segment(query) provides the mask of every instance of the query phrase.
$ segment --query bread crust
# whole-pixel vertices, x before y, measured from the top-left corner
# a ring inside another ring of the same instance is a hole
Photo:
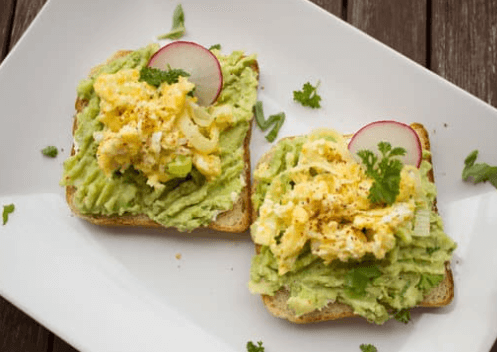
[[[349,305],[341,303],[330,303],[321,309],[317,310],[298,316],[287,306],[286,302],[289,296],[289,291],[285,289],[281,289],[272,296],[261,294],[262,301],[269,312],[276,317],[286,319],[294,323],[302,324],[319,322],[357,316]],[[445,276],[442,282],[428,293],[423,300],[418,306],[423,307],[441,307],[450,304],[454,297],[454,282],[450,262],[445,262]],[[410,126],[415,130],[420,139],[423,149],[430,151],[430,145],[429,136],[427,131],[421,123],[412,123]],[[262,156],[257,165],[264,162],[269,162],[275,149],[272,149]],[[433,169],[429,169],[428,178],[434,184],[434,178]],[[254,222],[258,215],[256,209],[253,209],[252,216]],[[255,248],[256,254],[260,253],[261,246],[256,244]],[[257,186],[257,181],[254,181],[252,187],[254,194]],[[438,212],[435,199],[433,207],[434,211]],[[426,160],[432,163],[431,154]],[[346,135],[349,139],[352,135]],[[295,138],[293,137],[286,137],[289,139]]]
[[[239,196],[235,202],[232,209],[221,213],[206,227],[214,230],[235,233],[240,233],[246,231],[251,223],[251,219],[252,207],[250,193],[251,186],[250,145],[252,125],[252,121],[250,121],[248,131],[244,139],[243,146],[243,150],[244,168],[243,173],[245,184]],[[76,192],[76,186],[66,186],[66,200],[72,212],[77,216],[91,223],[102,226],[131,226],[151,228],[166,228],[143,214],[135,215],[130,214],[116,215],[108,215],[86,214],[81,213],[74,203],[74,196]],[[120,50],[115,53],[103,63],[92,68],[89,75],[91,77],[96,74],[101,67],[112,61],[130,54],[133,51],[127,50]],[[83,100],[78,97],[75,103],[76,114],[74,116],[72,133],[74,134],[77,127],[77,116],[87,105],[89,101]],[[259,67],[256,61],[251,68],[259,75]],[[71,155],[75,155],[74,144],[71,151]]]

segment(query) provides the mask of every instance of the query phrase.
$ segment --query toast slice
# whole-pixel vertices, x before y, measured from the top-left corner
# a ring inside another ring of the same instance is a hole
[[[242,173],[245,181],[245,185],[238,197],[235,201],[232,209],[221,213],[207,227],[211,229],[226,232],[238,233],[243,232],[250,226],[252,209],[251,203],[250,190],[251,171],[250,168],[250,140],[251,136],[252,122],[250,122],[249,129],[244,139],[243,146],[244,169]],[[163,227],[164,226],[154,221],[145,215],[133,215],[129,214],[106,216],[108,215],[91,215],[81,213],[75,205],[73,200],[77,188],[73,186],[66,186],[66,200],[72,212],[77,216],[93,224],[105,226],[133,226],[155,228]],[[103,63],[92,68],[89,74],[90,77],[96,74],[102,66],[131,53],[129,50],[120,50],[115,53]],[[73,131],[73,135],[77,127],[77,114],[81,112],[87,105],[89,101],[83,100],[78,97],[75,103],[76,112],[74,116]],[[259,75],[259,68],[257,62],[251,68]],[[75,153],[74,144],[70,155]]]
[[[285,289],[281,289],[272,296],[261,294],[262,301],[270,313],[276,317],[286,319],[294,323],[304,324],[332,320],[336,320],[342,318],[357,316],[351,307],[342,303],[330,303],[321,309],[298,316],[287,306],[287,301],[289,297],[289,292]],[[450,304],[454,296],[454,284],[450,262],[445,262],[445,276],[442,282],[428,293],[423,300],[418,306],[423,307],[441,307]],[[419,136],[423,149],[430,151],[430,143],[428,133],[422,124],[414,123],[411,126]],[[262,156],[258,163],[268,162],[272,156],[272,149]],[[429,181],[434,182],[433,168],[428,173]],[[254,207],[251,220],[255,221],[258,215]],[[256,245],[256,254],[260,253],[261,245]],[[255,192],[258,183],[254,180],[253,187],[253,192]],[[434,210],[437,211],[435,199],[434,206]],[[431,156],[427,160],[431,163]],[[352,136],[344,136],[349,138]]]

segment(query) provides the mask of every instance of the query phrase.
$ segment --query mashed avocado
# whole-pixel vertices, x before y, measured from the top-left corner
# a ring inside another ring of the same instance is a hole
[[[221,175],[213,180],[208,180],[194,168],[184,177],[177,177],[167,182],[164,187],[156,188],[149,186],[143,174],[130,167],[125,172],[116,172],[109,179],[98,166],[96,155],[98,143],[94,138],[95,133],[103,130],[103,124],[97,120],[100,110],[100,100],[94,89],[95,80],[102,73],[113,74],[124,69],[140,69],[147,65],[150,58],[158,49],[158,45],[150,45],[103,66],[91,77],[80,82],[77,90],[79,98],[89,102],[83,111],[77,115],[77,129],[74,135],[76,153],[65,162],[62,185],[76,187],[74,203],[81,213],[106,215],[145,214],[155,221],[167,227],[176,227],[182,231],[189,231],[195,228],[208,225],[221,212],[231,209],[233,205],[233,194],[239,194],[245,185],[243,174],[244,165],[243,154],[243,144],[252,116],[252,108],[256,101],[257,75],[250,67],[255,63],[255,55],[245,56],[243,52],[236,51],[226,56],[213,49],[213,53],[219,58],[223,73],[223,89],[216,103],[229,105],[233,114],[233,120],[231,126],[220,133],[218,154],[221,160]]]
[[[281,271],[281,260],[273,253],[272,248],[279,254],[279,247],[284,246],[282,235],[286,235],[276,221],[267,226],[273,231],[274,226],[281,231],[275,242],[267,240],[269,244],[262,244],[260,253],[253,257],[250,276],[249,289],[254,293],[273,295],[278,291],[284,289],[289,292],[288,305],[298,316],[322,308],[331,302],[340,302],[350,305],[356,313],[377,324],[382,324],[399,311],[417,305],[432,288],[437,286],[445,277],[445,262],[449,260],[456,245],[443,231],[443,225],[440,217],[431,209],[436,193],[435,185],[429,182],[427,175],[432,165],[426,160],[430,154],[425,151],[419,173],[421,178],[421,197],[416,199],[416,205],[429,208],[429,235],[420,236],[413,230],[413,221],[406,222],[394,232],[395,246],[380,259],[369,253],[358,259],[349,258],[343,261],[335,259],[326,263],[324,259],[315,254],[316,243],[305,242],[290,266]],[[293,182],[275,183],[285,171],[296,167],[302,157],[308,137],[299,137],[289,140],[283,140],[274,147],[274,153],[270,162],[266,162],[254,172],[254,178],[257,185],[253,198],[254,207],[260,212],[267,199],[283,199],[282,194],[288,194],[290,188],[297,187]],[[252,234],[264,234],[262,227],[268,225],[256,223],[252,226]],[[261,235],[256,238],[260,243],[268,238]],[[285,211],[280,207],[280,214]]]

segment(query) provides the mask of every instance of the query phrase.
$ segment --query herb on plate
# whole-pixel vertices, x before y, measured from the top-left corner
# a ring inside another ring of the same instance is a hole
[[[491,166],[486,163],[475,163],[478,155],[478,150],[473,150],[466,158],[464,162],[465,166],[462,172],[462,180],[466,181],[470,180],[475,184],[488,181],[497,189],[497,166]]]
[[[246,346],[247,352],[263,352],[265,351],[265,347],[264,349],[263,345],[262,341],[258,341],[257,343],[257,347],[252,341],[249,341]]]
[[[396,156],[402,156],[406,154],[406,150],[400,147],[392,148],[391,144],[387,142],[379,142],[378,147],[381,154],[381,159],[378,163],[378,157],[371,150],[362,150],[357,153],[366,167],[366,174],[375,180],[369,191],[368,199],[373,203],[385,203],[389,205],[393,204],[399,192],[400,182],[401,177],[400,174],[404,164],[399,159],[393,158]]]
[[[184,24],[185,20],[184,12],[181,4],[178,4],[174,11],[173,16],[173,22],[172,26],[171,31],[162,35],[158,36],[158,40],[165,39],[171,39],[173,40],[181,38],[185,33],[185,28]]]
[[[42,154],[48,157],[50,157],[55,158],[58,154],[58,149],[54,146],[47,146],[41,150]]]
[[[299,102],[302,106],[309,107],[313,108],[313,109],[322,107],[320,106],[321,96],[316,92],[320,84],[320,81],[318,81],[315,86],[311,85],[310,82],[305,83],[300,91],[293,91],[293,97],[294,101]]]
[[[269,142],[273,142],[276,139],[277,135],[285,120],[285,114],[282,112],[274,115],[270,115],[266,121],[263,111],[263,105],[261,101],[257,101],[254,107],[254,113],[256,122],[259,127],[262,131],[266,131],[270,126],[274,125],[272,129],[265,137]]]
[[[15,208],[14,204],[10,204],[8,205],[4,205],[3,208],[2,216],[3,218],[3,225],[5,225],[7,223],[9,215],[10,214],[14,212]]]
[[[376,347],[374,345],[370,344],[361,344],[360,347],[361,351],[364,352],[376,352],[378,351]]]
[[[181,69],[172,69],[170,68],[166,71],[161,70],[156,68],[147,67],[143,67],[140,71],[140,76],[139,81],[144,81],[153,86],[159,87],[161,83],[165,82],[169,84],[173,84],[178,82],[180,76],[188,77],[190,74]]]

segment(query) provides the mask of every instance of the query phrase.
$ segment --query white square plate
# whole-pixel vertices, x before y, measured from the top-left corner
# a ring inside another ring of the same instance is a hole
[[[449,235],[459,243],[453,263],[456,289],[454,302],[447,308],[414,310],[412,321],[406,325],[393,321],[377,327],[358,319],[299,326],[269,316],[258,297],[248,293],[247,284],[253,247],[248,234],[230,235],[204,231],[188,234],[159,230],[99,228],[72,217],[64,201],[64,191],[59,185],[63,160],[69,155],[76,85],[92,67],[119,49],[135,49],[156,40],[156,36],[169,30],[175,2],[153,0],[133,1],[108,0],[104,1],[53,0],[48,3],[0,68],[0,166],[0,206],[13,202],[17,207],[6,226],[0,226],[0,294],[76,347],[86,351],[160,351],[165,350],[244,351],[246,342],[262,340],[268,351],[331,351],[358,351],[361,343],[373,343],[381,351],[488,351],[497,334],[497,235],[497,191],[487,184],[472,186],[460,181],[464,158],[474,149],[480,149],[480,160],[497,165],[497,111],[310,3],[299,0],[236,0],[182,0],[186,18],[187,39],[209,46],[221,42],[224,52],[239,49],[257,53],[261,70],[260,97],[268,114],[284,111],[288,118],[278,137],[305,133],[318,126],[332,127],[349,134],[369,122],[384,118],[423,123],[430,133],[438,188],[438,205]],[[304,82],[321,80],[322,109],[312,110],[293,103],[292,91],[300,88]],[[255,127],[252,142],[252,164],[271,146]],[[43,157],[39,151],[48,144],[65,149],[55,160]]]

